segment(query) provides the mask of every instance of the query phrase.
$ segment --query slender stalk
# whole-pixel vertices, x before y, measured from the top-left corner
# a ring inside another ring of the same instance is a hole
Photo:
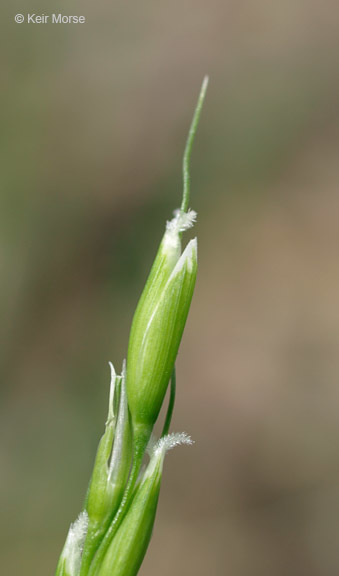
[[[198,100],[191,124],[186,143],[183,159],[183,195],[181,207],[181,212],[187,212],[189,207],[190,193],[190,160],[192,148],[200,117],[208,85],[209,78],[205,75],[199,95]]]

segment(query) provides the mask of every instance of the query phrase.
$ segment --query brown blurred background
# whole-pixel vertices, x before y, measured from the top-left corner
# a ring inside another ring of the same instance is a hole
[[[1,50],[0,335],[0,442],[1,574],[35,576],[52,575],[70,522],[79,512],[106,414],[109,380],[108,359],[119,368],[126,352],[131,317],[165,224],[181,198],[181,153],[203,74],[210,74],[210,86],[192,160],[192,207],[198,211],[199,279],[178,362],[178,393],[173,429],[188,431],[196,441],[192,449],[178,449],[167,458],[155,533],[140,576],[338,576],[339,564],[339,5],[334,1],[237,2],[189,0],[180,2],[60,1],[51,5],[34,0],[3,3],[0,22]],[[13,19],[17,12],[85,14],[85,25],[17,25]]]

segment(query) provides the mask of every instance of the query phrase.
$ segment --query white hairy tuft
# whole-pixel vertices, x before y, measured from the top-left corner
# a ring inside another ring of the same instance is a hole
[[[65,567],[69,576],[78,576],[80,569],[82,553],[88,527],[88,515],[86,511],[82,511],[75,522],[70,527],[62,554],[65,561]]]
[[[166,229],[175,233],[183,232],[191,228],[195,223],[197,218],[197,214],[194,210],[190,210],[186,213],[179,210],[174,211],[174,218],[170,221],[167,222]]]
[[[168,435],[164,436],[158,440],[156,444],[154,445],[152,454],[156,456],[163,455],[170,450],[177,446],[182,445],[192,445],[194,442],[190,436],[184,432],[179,433],[172,433]]]
[[[150,456],[150,461],[143,478],[143,481],[145,481],[156,473],[160,473],[161,474],[164,458],[167,452],[177,446],[182,445],[192,445],[194,442],[188,434],[183,432],[179,433],[173,433],[162,437],[156,442],[152,441],[148,448],[148,452]]]

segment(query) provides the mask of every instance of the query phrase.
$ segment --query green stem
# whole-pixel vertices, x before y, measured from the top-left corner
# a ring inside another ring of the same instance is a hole
[[[174,366],[170,383],[170,394],[169,403],[167,411],[166,417],[161,436],[163,437],[164,436],[168,434],[172,418],[173,411],[175,402],[176,390],[176,371],[175,366]]]
[[[187,212],[189,207],[190,191],[190,160],[192,147],[199,122],[200,116],[206,93],[208,84],[208,76],[205,76],[201,88],[198,100],[193,117],[187,139],[183,159],[183,195],[181,207],[181,212]]]

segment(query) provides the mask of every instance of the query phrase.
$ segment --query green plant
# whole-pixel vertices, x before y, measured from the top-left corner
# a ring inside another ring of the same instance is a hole
[[[183,197],[181,207],[167,226],[157,254],[134,316],[129,341],[127,360],[124,364],[121,375],[117,375],[111,363],[111,380],[108,415],[105,430],[98,447],[93,471],[82,512],[75,523],[71,525],[56,571],[56,576],[136,576],[149,544],[155,517],[161,482],[163,462],[166,452],[178,444],[191,444],[191,438],[184,433],[168,434],[174,405],[176,384],[175,361],[189,310],[196,279],[197,265],[197,239],[190,240],[182,253],[181,248],[182,233],[193,226],[196,216],[194,211],[189,210],[190,184],[190,156],[208,83],[207,76],[203,83],[187,140],[183,161]],[[168,386],[170,386],[170,398],[161,438],[156,442],[152,435]],[[149,463],[143,471],[142,464],[146,451],[149,455]]]

